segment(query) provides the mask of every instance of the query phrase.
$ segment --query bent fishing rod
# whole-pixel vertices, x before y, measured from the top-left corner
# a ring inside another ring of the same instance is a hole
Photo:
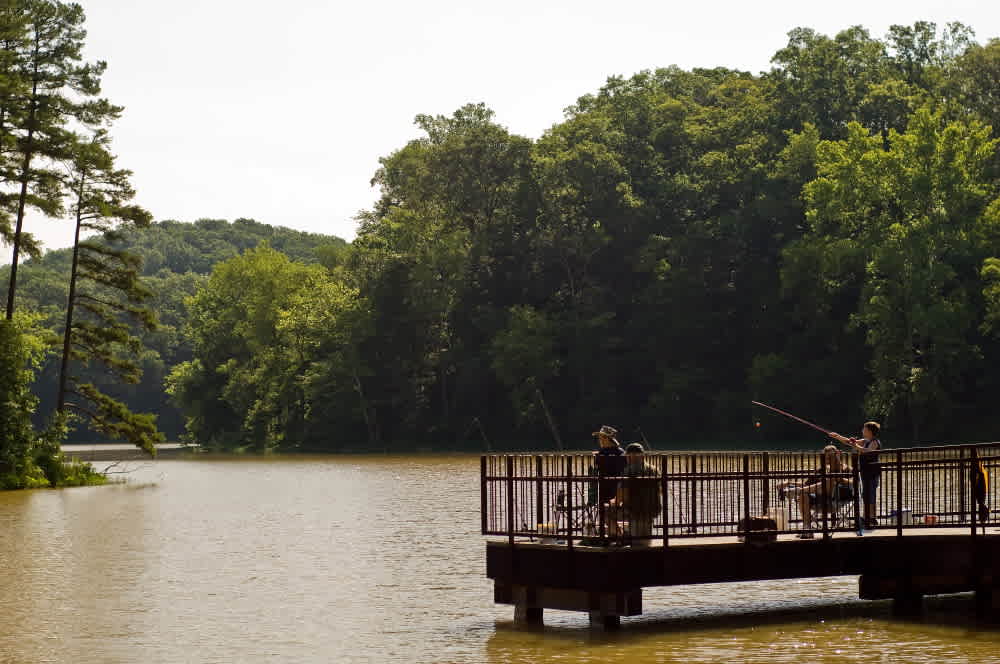
[[[806,425],[833,438],[836,434],[804,419],[770,405],[755,401],[751,401],[752,404],[765,408],[796,421]],[[857,534],[861,537],[863,530],[863,522],[860,513],[856,513],[855,518]]]
[[[831,437],[834,432],[823,428],[804,419],[772,406],[756,401],[751,401],[752,404],[765,408],[791,419],[806,425]]]

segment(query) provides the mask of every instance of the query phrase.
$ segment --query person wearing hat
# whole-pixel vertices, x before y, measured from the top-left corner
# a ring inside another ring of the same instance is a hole
[[[627,478],[623,481],[616,497],[611,503],[612,509],[608,511],[613,517],[614,523],[620,520],[628,522],[628,538],[633,547],[650,546],[654,521],[661,508],[659,471],[645,461],[643,446],[636,442],[628,445],[625,450],[627,462],[622,474]]]
[[[598,477],[611,477],[622,476],[626,463],[625,452],[617,439],[617,430],[613,427],[604,424],[598,431],[593,432],[592,436],[597,437],[600,447],[595,453],[595,463]],[[618,486],[618,479],[598,480],[598,500],[601,505],[605,505],[616,497]]]

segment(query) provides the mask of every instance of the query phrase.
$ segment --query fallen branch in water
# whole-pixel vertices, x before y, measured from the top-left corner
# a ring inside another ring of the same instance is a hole
[[[101,471],[100,472],[105,475],[114,474],[129,474],[142,469],[151,464],[145,463],[133,468],[129,468],[126,466],[124,470],[114,471],[110,470],[125,462],[119,460],[111,464]]]

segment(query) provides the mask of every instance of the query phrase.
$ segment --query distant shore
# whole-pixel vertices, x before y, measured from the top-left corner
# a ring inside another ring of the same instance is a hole
[[[185,445],[178,442],[157,446],[157,459],[176,459],[193,456],[234,457],[255,457],[311,455],[316,456],[424,456],[465,454],[476,455],[497,453],[552,454],[578,454],[594,450],[576,446],[572,449],[556,450],[543,444],[503,445],[491,450],[449,447],[415,446],[409,449],[395,447],[367,448],[363,444],[334,451],[307,451],[274,453],[270,454],[246,450],[224,451],[206,451],[196,445]],[[677,442],[656,444],[646,451],[654,453],[675,453],[716,451],[739,452],[764,451],[817,452],[824,442],[746,441],[745,442],[689,443]],[[150,457],[136,447],[126,444],[95,443],[91,444],[63,444],[62,449],[68,458],[77,458],[83,461],[127,461],[150,460]]]
[[[131,445],[121,444],[94,444],[70,445],[62,445],[62,450],[68,458],[76,458],[84,462],[101,461],[117,461],[147,460],[151,459],[145,452]],[[172,443],[157,446],[157,459],[171,458],[171,459],[198,453],[198,446],[185,445],[178,443]]]

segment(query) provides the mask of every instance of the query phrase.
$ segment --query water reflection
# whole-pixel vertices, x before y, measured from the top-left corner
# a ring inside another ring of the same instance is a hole
[[[661,662],[842,662],[846,661],[927,662],[961,662],[996,661],[1000,638],[997,625],[976,621],[972,596],[966,595],[928,599],[926,616],[916,621],[891,618],[889,602],[848,602],[831,606],[770,609],[764,608],[742,613],[725,612],[699,617],[665,617],[659,615],[627,620],[623,629],[614,633],[590,632],[582,620],[538,628],[522,628],[501,621],[487,643],[488,662],[500,664],[558,659],[569,663],[638,661]]]

